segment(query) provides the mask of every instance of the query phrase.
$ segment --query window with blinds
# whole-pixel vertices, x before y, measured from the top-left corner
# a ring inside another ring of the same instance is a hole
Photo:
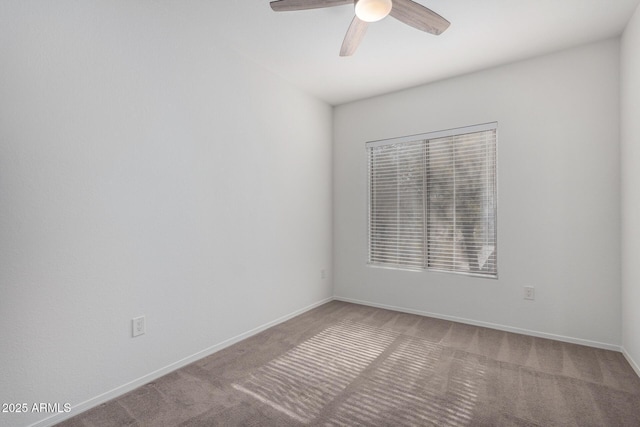
[[[496,163],[497,123],[487,124],[389,140],[367,143],[369,199],[369,263],[373,265],[418,270],[428,269],[497,278],[497,206]]]

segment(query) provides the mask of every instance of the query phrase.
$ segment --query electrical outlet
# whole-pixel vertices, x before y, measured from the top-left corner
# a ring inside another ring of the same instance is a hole
[[[320,273],[321,279],[325,279],[326,277],[326,271],[325,269],[321,269]]]
[[[529,286],[525,286],[524,289],[524,299],[533,300],[535,299],[535,291],[534,287]]]
[[[136,337],[140,335],[145,334],[146,330],[145,325],[145,316],[141,316],[132,319],[132,337]]]

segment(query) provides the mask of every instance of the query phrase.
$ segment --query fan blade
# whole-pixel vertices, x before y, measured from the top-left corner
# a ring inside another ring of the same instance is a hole
[[[361,42],[365,34],[368,27],[369,23],[361,20],[355,15],[351,23],[345,36],[340,52],[340,56],[349,56],[353,55]]]
[[[411,0],[393,0],[393,4],[390,15],[402,22],[418,29],[435,35],[439,35],[449,27],[450,22],[431,10]]]
[[[313,9],[344,5],[349,4],[353,4],[355,0],[281,0],[277,1],[271,1],[270,5],[273,11],[292,11]]]

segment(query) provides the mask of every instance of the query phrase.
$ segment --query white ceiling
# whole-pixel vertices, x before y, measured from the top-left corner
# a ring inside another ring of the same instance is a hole
[[[640,0],[416,0],[446,18],[453,24],[441,36],[433,36],[410,27],[390,17],[371,25],[354,57],[339,57],[340,46],[353,16],[352,5],[296,12],[272,12],[268,0],[230,0],[215,2],[214,30],[245,55],[305,91],[333,105],[373,96],[470,72],[619,35],[624,28]]]

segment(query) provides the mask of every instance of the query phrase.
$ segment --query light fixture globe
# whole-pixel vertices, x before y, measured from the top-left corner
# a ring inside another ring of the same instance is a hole
[[[361,20],[367,22],[375,22],[380,20],[387,16],[391,12],[392,6],[392,0],[355,0],[355,15]]]

